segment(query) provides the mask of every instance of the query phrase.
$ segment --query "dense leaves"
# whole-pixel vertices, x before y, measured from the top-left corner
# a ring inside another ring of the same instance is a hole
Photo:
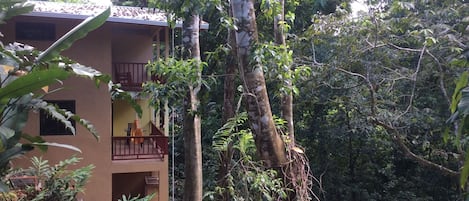
[[[392,1],[387,3],[382,3],[371,8],[371,12],[358,18],[351,18],[338,11],[334,14],[323,16],[317,14],[308,32],[296,39],[294,56],[298,63],[313,66],[311,78],[299,86],[303,99],[296,104],[303,110],[297,112],[299,131],[304,137],[301,141],[312,145],[307,152],[313,155],[316,174],[323,173],[324,190],[323,197],[329,200],[448,200],[462,199],[458,194],[458,182],[455,182],[464,153],[466,137],[462,136],[459,140],[453,125],[444,124],[450,115],[451,95],[454,88],[454,81],[468,66],[467,59],[464,53],[468,39],[465,30],[468,24],[464,19],[468,11],[468,5],[460,1],[424,1]],[[444,143],[445,130],[449,132],[447,136],[449,144]],[[418,186],[415,190],[409,186]],[[341,177],[335,175],[346,175]]]
[[[297,143],[304,146],[317,181],[312,189],[322,200],[461,200],[465,197],[458,178],[465,158],[468,138],[465,130],[464,111],[467,80],[468,54],[469,9],[467,1],[459,0],[436,1],[432,0],[410,1],[368,1],[370,10],[357,16],[351,16],[348,1],[301,0],[286,2],[287,49],[267,42],[258,45],[251,56],[268,75],[268,84],[272,108],[279,108],[279,92],[285,92],[278,80],[295,77],[295,122]],[[242,197],[246,191],[241,188],[217,188],[215,180],[217,150],[225,151],[227,147],[235,145],[235,153],[252,152],[237,143],[249,141],[249,133],[237,128],[242,124],[239,118],[221,127],[222,86],[213,85],[210,92],[202,92],[200,113],[203,119],[204,167],[206,189],[211,189],[205,198],[228,191],[234,197]],[[225,77],[223,68],[234,61],[229,56],[232,43],[227,38],[226,28],[239,29],[235,19],[228,17],[226,4],[218,4],[217,10],[205,5],[210,1],[171,1],[169,5],[187,13],[188,8],[201,8],[214,31],[203,32],[203,49],[210,51],[204,74],[218,74],[221,81]],[[263,0],[255,4],[260,41],[272,41],[273,16],[278,13],[276,1]],[[244,180],[238,178],[239,166],[234,166],[230,186],[242,186]],[[190,70],[185,70],[186,75],[171,81],[168,87],[181,89],[176,86],[191,76]],[[181,153],[184,148],[176,141],[176,162],[183,162]],[[289,65],[296,74],[287,74],[282,70]],[[235,162],[247,155],[237,154]],[[466,77],[459,82],[455,81],[461,74]],[[179,167],[177,177],[183,178]],[[281,116],[280,111],[274,109],[274,113]],[[458,112],[447,122],[453,112]]]
[[[277,171],[270,169],[265,169],[258,160],[256,154],[256,149],[252,132],[246,128],[247,113],[241,113],[228,121],[224,126],[217,131],[213,137],[213,147],[216,151],[225,152],[232,147],[233,151],[230,160],[232,165],[227,175],[224,175],[227,185],[223,187],[216,187],[213,192],[206,193],[205,197],[209,200],[213,200],[215,195],[229,193],[231,200],[272,200],[285,199],[288,189],[284,187],[282,180],[277,175]]]
[[[71,200],[76,199],[77,194],[84,192],[84,187],[90,177],[91,171],[95,166],[90,165],[72,170],[69,170],[69,166],[76,165],[82,159],[74,157],[60,161],[58,164],[51,166],[47,160],[43,160],[42,158],[33,157],[31,158],[32,166],[28,169],[15,172],[13,176],[33,176],[37,178],[37,184],[34,186],[30,186],[25,189],[24,192],[18,192],[19,195],[24,196],[19,198],[19,200],[29,200],[33,201],[48,200]]]

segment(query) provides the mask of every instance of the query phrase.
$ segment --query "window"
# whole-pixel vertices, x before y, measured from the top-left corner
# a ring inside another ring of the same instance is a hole
[[[49,23],[44,23],[22,22],[17,22],[16,25],[16,39],[19,40],[26,40],[47,41],[51,41],[55,40],[56,34],[55,28],[55,24]]]
[[[73,133],[65,127],[65,125],[51,117],[48,113],[42,110],[40,112],[40,135],[72,135]],[[46,101],[48,102],[56,105],[60,108],[75,113],[75,101],[73,100],[62,100],[58,101]],[[75,128],[75,123],[76,122],[72,121],[72,124]]]

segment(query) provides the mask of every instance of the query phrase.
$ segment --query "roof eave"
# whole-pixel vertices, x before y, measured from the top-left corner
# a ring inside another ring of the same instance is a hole
[[[167,27],[169,26],[168,22],[158,21],[143,20],[124,18],[113,17],[109,17],[107,20],[108,22],[125,23],[131,24],[148,25],[154,26]],[[37,12],[30,12],[32,13],[24,14],[24,16],[40,17],[57,18],[72,19],[76,19],[83,20],[89,17],[88,15],[67,14],[65,13],[57,13]],[[203,25],[202,23],[200,28],[206,30],[210,27],[208,23],[204,23]],[[176,23],[176,28],[181,28],[183,24],[179,23]]]

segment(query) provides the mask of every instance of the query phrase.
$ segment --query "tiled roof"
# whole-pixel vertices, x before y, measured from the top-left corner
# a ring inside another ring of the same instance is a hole
[[[94,15],[102,11],[108,7],[106,5],[96,4],[86,4],[68,3],[58,2],[36,1],[27,1],[33,4],[35,4],[33,12],[28,15],[62,18],[70,18],[83,19],[91,15]],[[142,24],[160,26],[168,26],[166,15],[163,11],[152,8],[131,7],[123,6],[111,6],[111,14],[108,21],[115,22],[127,23]],[[204,22],[200,28],[206,29],[208,28],[208,24]],[[177,28],[181,26],[181,23],[179,20],[176,24]]]

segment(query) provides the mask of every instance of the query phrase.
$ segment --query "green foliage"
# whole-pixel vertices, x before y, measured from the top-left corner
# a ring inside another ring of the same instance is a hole
[[[14,98],[23,96],[33,91],[36,91],[42,88],[42,87],[50,85],[56,82],[56,80],[63,80],[69,77],[69,73],[63,69],[57,68],[51,68],[47,71],[33,71],[23,76],[19,77],[1,88],[0,89],[0,99],[4,103],[1,107],[0,111],[4,111],[4,107],[6,106],[7,100]]]
[[[276,0],[261,0],[260,3],[260,9],[266,17],[268,19],[272,21],[273,21],[274,17],[281,13],[281,6],[280,1]]]
[[[469,130],[469,126],[467,122],[469,121],[468,117],[469,113],[469,89],[467,85],[469,79],[467,70],[461,74],[461,75],[458,81],[457,81],[455,90],[453,96],[451,107],[452,115],[447,121],[449,123],[460,123],[460,127],[457,131],[457,135],[458,145],[460,144],[459,141],[462,136],[467,136]],[[460,181],[461,188],[465,188],[466,183],[469,176],[469,150],[467,150],[465,155],[466,155],[463,167],[461,172]]]
[[[213,137],[213,148],[217,151],[228,151],[229,148],[235,139],[236,139],[240,136],[246,135],[246,130],[237,131],[239,127],[241,127],[247,120],[247,115],[246,113],[242,113],[237,115],[229,121],[226,122],[223,126],[223,127],[218,130]],[[247,150],[243,148],[241,151],[243,153],[247,153]],[[242,147],[247,147],[243,145]]]
[[[464,88],[464,82],[459,84],[463,88],[454,89],[455,78],[468,69],[464,51],[457,51],[469,42],[465,29],[469,23],[463,21],[468,12],[467,5],[460,1],[393,1],[389,4],[383,3],[381,7],[373,7],[369,14],[356,19],[337,14],[325,15],[315,15],[310,28],[303,34],[292,40],[293,58],[297,65],[311,65],[310,78],[301,80],[297,85],[302,95],[296,100],[295,115],[298,141],[304,144],[312,162],[311,166],[316,174],[323,174],[322,189],[316,187],[315,191],[326,200],[461,200],[458,185],[454,180],[409,158],[405,151],[394,142],[395,136],[402,139],[411,152],[425,160],[459,172],[467,147],[467,136],[461,135],[458,143],[458,135],[454,125],[449,126],[445,123],[450,115],[450,108],[455,108],[455,104],[451,104],[451,94]],[[384,127],[374,124],[376,119],[394,128],[394,133]],[[443,139],[446,134],[448,143],[444,143]]]
[[[196,14],[202,14],[209,8],[218,6],[223,2],[220,0],[195,0],[197,1],[191,0],[165,0],[161,1],[155,0],[148,0],[148,7],[153,8],[151,7],[159,8],[174,14],[178,17],[182,17],[182,18],[186,19],[187,15]],[[175,19],[167,19],[170,20],[177,20]]]
[[[0,3],[0,24],[6,23],[5,22],[5,21],[15,16],[31,12],[33,9],[33,5],[29,3],[27,3],[27,0],[6,0],[1,2]]]
[[[53,166],[49,165],[48,161],[41,158],[33,157],[31,158],[32,166],[28,169],[15,173],[17,176],[20,172],[24,176],[33,176],[37,177],[37,182],[36,186],[30,186],[26,188],[22,194],[25,194],[24,197],[20,197],[19,200],[39,201],[42,200],[58,201],[67,200],[76,200],[77,193],[83,192],[85,184],[90,176],[91,171],[94,167],[92,164],[84,167],[72,170],[69,170],[70,166],[77,165],[81,159],[74,157],[64,160]]]
[[[232,149],[231,167],[228,173],[222,177],[227,183],[227,187],[216,187],[214,191],[208,192],[204,197],[209,200],[213,200],[216,195],[221,195],[228,193],[232,200],[271,200],[285,199],[287,190],[284,186],[281,178],[279,178],[277,171],[272,169],[265,169],[261,163],[256,159],[256,149],[252,133],[247,129],[242,129],[246,127],[247,113],[240,113],[233,118],[227,121],[225,125],[217,131],[213,137],[213,149],[220,152],[226,152]]]
[[[129,196],[127,197],[126,195],[122,195],[122,199],[117,200],[120,201],[148,201],[153,200],[151,199],[155,196],[153,195],[155,194],[151,195],[140,198],[140,196],[133,197]]]
[[[467,86],[469,79],[469,72],[466,71],[462,73],[459,79],[456,83],[456,88],[455,86],[454,92],[452,97],[451,108],[451,113],[455,113],[457,108],[458,108],[458,103],[460,102],[462,94],[461,90],[462,90]]]
[[[289,46],[277,45],[271,42],[264,44],[260,45],[254,52],[253,59],[263,68],[266,73],[266,78],[277,85],[274,85],[276,89],[275,91],[279,91],[279,95],[285,95],[290,93],[299,94],[298,88],[294,84],[290,89],[289,85],[297,83],[300,80],[304,78],[309,76],[311,70],[309,66],[301,65],[303,66],[293,66],[293,51],[289,50]]]
[[[206,63],[193,59],[181,60],[173,58],[168,59],[161,59],[151,63],[147,66],[150,74],[160,76],[163,80],[155,82],[149,82],[144,84],[144,92],[151,94],[150,104],[156,106],[159,99],[166,99],[173,103],[181,103],[180,101],[184,99],[190,87],[194,87],[199,85],[199,83],[208,88],[209,86],[206,81],[199,78],[201,72]]]

